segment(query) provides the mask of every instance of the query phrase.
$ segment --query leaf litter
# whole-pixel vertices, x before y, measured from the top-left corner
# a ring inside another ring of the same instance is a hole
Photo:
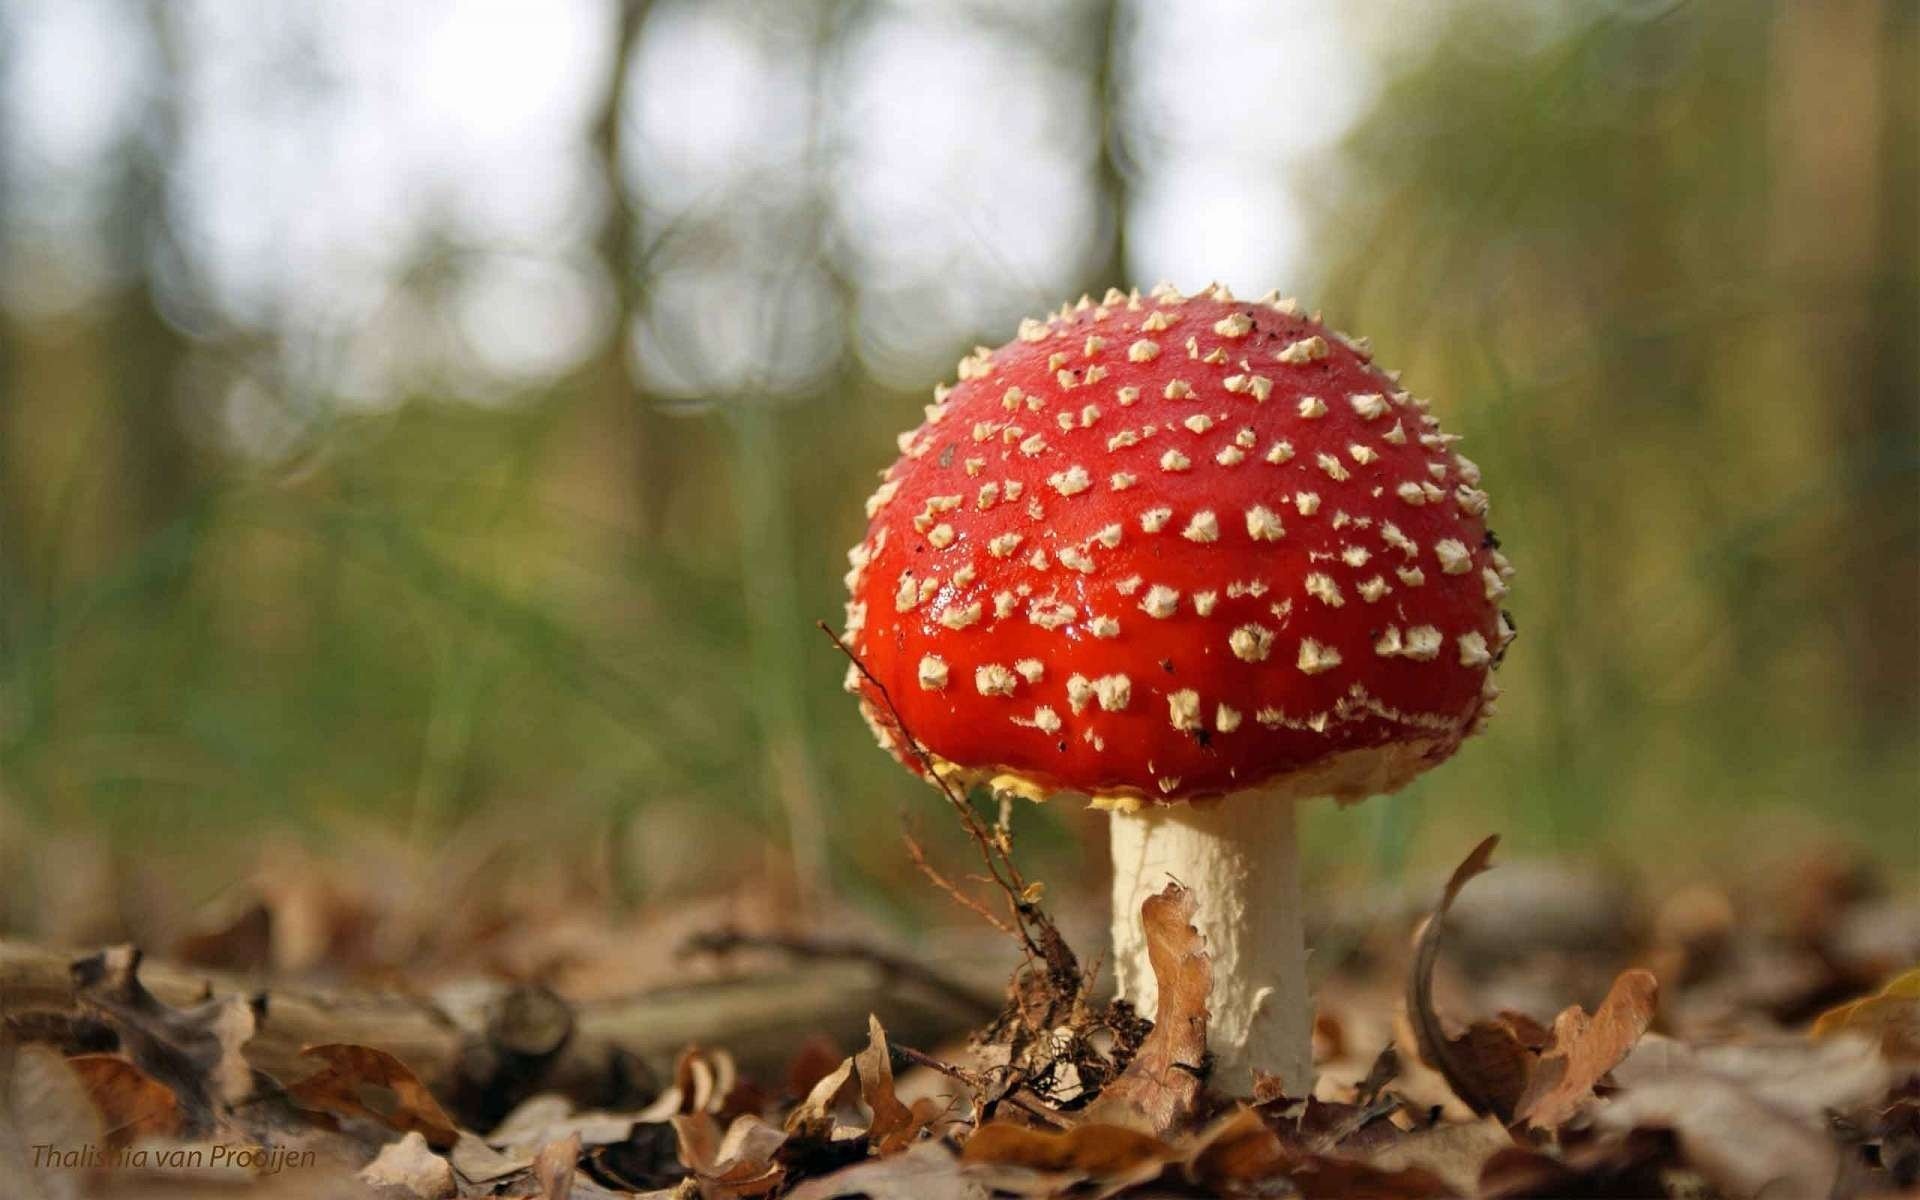
[[[869,1016],[864,1044],[845,1054],[824,1031],[794,1037],[784,1070],[750,1076],[722,1046],[687,1046],[632,1106],[605,1108],[565,1081],[456,1103],[457,1070],[421,1070],[380,1045],[336,1042],[308,1045],[284,1080],[248,1061],[248,1044],[274,1020],[271,998],[213,991],[186,1005],[165,1004],[142,984],[140,954],[124,946],[74,961],[67,1004],[6,1011],[0,1057],[0,1181],[7,1195],[126,1195],[126,1175],[85,1163],[21,1172],[16,1161],[36,1145],[93,1144],[119,1152],[238,1145],[309,1153],[308,1170],[149,1171],[141,1177],[170,1194],[580,1198],[973,1200],[1039,1196],[1210,1195],[1326,1198],[1624,1196],[1867,1197],[1920,1188],[1920,1049],[1915,1043],[1916,976],[1893,952],[1868,962],[1839,948],[1864,943],[1846,924],[1864,900],[1844,890],[1799,903],[1781,931],[1757,935],[1732,903],[1695,893],[1632,936],[1590,1011],[1561,990],[1556,1012],[1523,1011],[1500,1002],[1512,963],[1486,966],[1481,930],[1455,950],[1446,941],[1456,901],[1492,864],[1495,837],[1478,844],[1451,876],[1400,956],[1382,945],[1362,956],[1366,978],[1333,980],[1320,993],[1318,1083],[1297,1094],[1258,1074],[1253,1096],[1230,1096],[1211,1086],[1207,1038],[1212,959],[1191,918],[1204,897],[1177,882],[1145,901],[1139,914],[1160,993],[1152,1015],[1106,999],[1014,859],[1010,816],[984,817],[963,795],[945,791],[983,866],[971,876],[938,865],[910,834],[907,854],[926,879],[1020,951],[999,1011],[962,1044],[902,1045]],[[1794,968],[1761,987],[1740,976],[1743,965],[1788,959]],[[1528,982],[1563,981],[1579,946],[1538,952],[1557,965]],[[1580,945],[1595,941],[1591,914],[1581,917]],[[1396,975],[1400,1004],[1383,1002]]]

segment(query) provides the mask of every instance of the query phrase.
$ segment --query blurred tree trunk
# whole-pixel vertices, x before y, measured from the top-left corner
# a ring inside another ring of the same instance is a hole
[[[1095,295],[1112,286],[1125,290],[1130,286],[1127,252],[1128,180],[1131,166],[1126,142],[1125,99],[1119,86],[1124,72],[1128,33],[1122,0],[1100,0],[1093,12],[1094,27],[1087,44],[1095,48],[1092,64],[1100,140],[1096,165],[1101,207],[1109,231],[1105,258],[1095,283]]]
[[[1842,538],[1830,561],[1850,578],[1886,580],[1886,585],[1845,589],[1835,615],[1854,707],[1850,726],[1878,745],[1909,737],[1917,707],[1915,663],[1920,661],[1920,597],[1913,476],[1920,439],[1914,392],[1920,383],[1920,315],[1916,183],[1915,45],[1920,11],[1904,0],[1840,0],[1829,5],[1784,7],[1778,31],[1782,135],[1777,200],[1785,263],[1797,293],[1809,299],[1805,353],[1813,366],[1844,462]]]
[[[604,193],[604,214],[593,244],[612,291],[612,310],[606,337],[577,377],[582,402],[574,437],[564,438],[557,450],[568,459],[562,475],[571,505],[631,533],[634,551],[658,538],[666,527],[679,476],[673,420],[647,400],[629,340],[645,299],[645,269],[638,238],[638,204],[624,167],[628,133],[624,119],[634,61],[652,0],[618,0],[609,58],[591,128],[590,143]]]
[[[172,257],[165,187],[179,140],[178,88],[184,74],[175,13],[164,3],[147,6],[147,27],[159,66],[142,122],[128,133],[107,232],[112,260],[129,284],[112,296],[99,330],[107,366],[105,385],[110,405],[119,411],[118,482],[127,534],[144,541],[178,515],[194,483],[194,452],[179,418],[176,386],[188,349],[186,338],[162,316],[155,273]]]

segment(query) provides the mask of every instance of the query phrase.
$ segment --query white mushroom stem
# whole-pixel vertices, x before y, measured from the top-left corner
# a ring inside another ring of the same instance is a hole
[[[1280,1077],[1288,1094],[1304,1095],[1312,1085],[1311,1039],[1313,1016],[1306,976],[1306,953],[1293,799],[1249,793],[1206,804],[1148,805],[1134,813],[1112,812],[1111,843],[1115,871],[1112,896],[1112,935],[1118,992],[1148,1018],[1156,1012],[1158,992],[1141,923],[1141,903],[1175,879],[1196,892],[1196,924],[1211,958],[1209,1045],[1215,1057],[1213,1084],[1233,1094],[1250,1095],[1254,1068]]]

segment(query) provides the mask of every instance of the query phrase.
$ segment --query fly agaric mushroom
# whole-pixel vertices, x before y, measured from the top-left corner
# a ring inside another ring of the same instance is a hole
[[[918,772],[900,726],[920,742],[940,776],[1033,797],[1079,793],[1112,816],[1114,961],[1120,994],[1151,1014],[1157,991],[1138,917],[1142,901],[1172,878],[1195,888],[1215,981],[1209,1004],[1217,1080],[1245,1091],[1258,1067],[1300,1093],[1311,1083],[1311,1032],[1293,804],[1314,795],[1349,801],[1395,790],[1450,755],[1494,710],[1492,672],[1513,633],[1498,605],[1511,571],[1487,528],[1479,472],[1394,374],[1372,365],[1366,342],[1334,332],[1287,300],[1237,301],[1222,287],[1188,297],[1162,285],[1147,296],[1115,292],[1021,324],[1016,341],[965,357],[868,502],[869,533],[850,553],[846,640],[898,714],[855,669],[847,680],[883,747]]]

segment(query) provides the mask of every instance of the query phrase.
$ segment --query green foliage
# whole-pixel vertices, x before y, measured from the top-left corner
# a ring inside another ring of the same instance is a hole
[[[1892,5],[1883,21],[1824,21],[1808,9],[1707,3],[1604,10],[1522,4],[1470,5],[1392,75],[1378,103],[1349,139],[1321,221],[1327,311],[1369,334],[1441,410],[1485,469],[1498,531],[1520,570],[1513,599],[1519,631],[1496,732],[1420,788],[1437,805],[1498,795],[1513,817],[1570,849],[1601,830],[1657,848],[1672,831],[1722,827],[1719,814],[1779,804],[1913,829],[1917,550],[1914,314],[1912,24]]]

